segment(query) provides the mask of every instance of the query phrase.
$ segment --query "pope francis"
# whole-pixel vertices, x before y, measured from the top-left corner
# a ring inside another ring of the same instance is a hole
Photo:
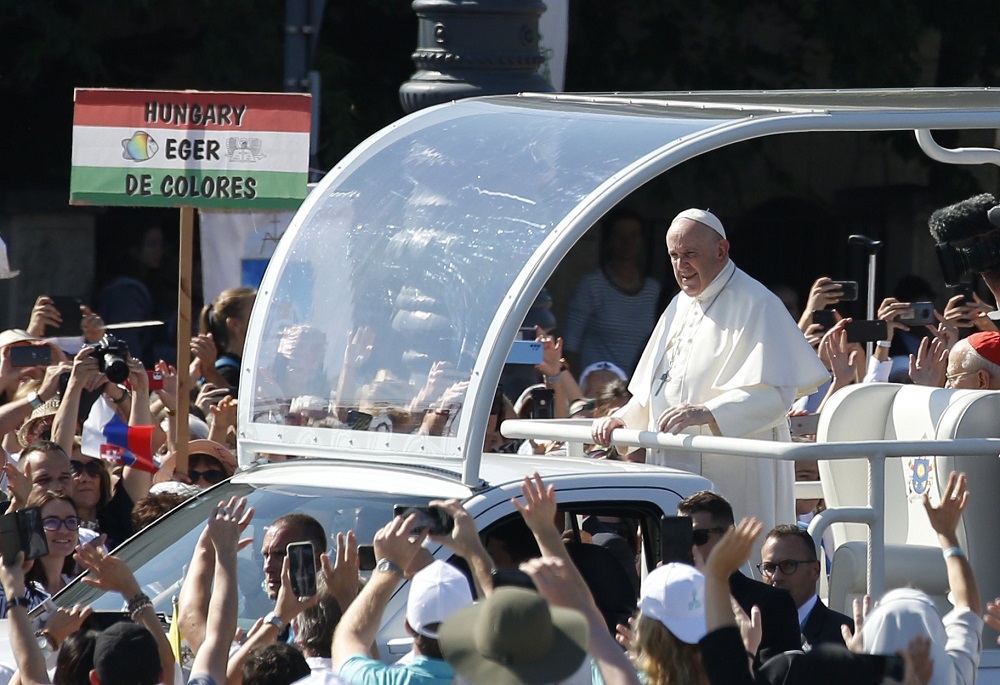
[[[779,299],[729,260],[729,243],[720,219],[705,210],[688,209],[675,216],[665,237],[673,271],[681,292],[672,300],[651,335],[628,387],[633,399],[614,414],[595,422],[592,435],[598,444],[609,444],[612,430],[623,427],[675,433],[715,435],[782,441],[790,441],[787,413],[795,398],[812,393],[829,375]],[[647,463],[671,466],[705,475],[730,502],[737,516],[756,516],[768,528],[780,523],[795,522],[792,489],[795,470],[790,462],[662,450],[647,454]]]

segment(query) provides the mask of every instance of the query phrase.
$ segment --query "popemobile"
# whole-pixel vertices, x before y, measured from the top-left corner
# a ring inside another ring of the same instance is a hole
[[[241,623],[247,628],[263,614],[261,542],[265,526],[283,513],[303,512],[316,517],[330,534],[354,529],[363,544],[391,517],[394,505],[458,497],[485,535],[518,515],[510,504],[524,476],[536,471],[555,487],[571,533],[589,516],[615,517],[635,524],[641,575],[656,567],[660,557],[660,517],[674,514],[679,500],[712,484],[698,476],[663,467],[571,457],[483,453],[502,367],[521,345],[514,342],[528,309],[567,252],[601,217],[636,189],[684,162],[719,148],[766,136],[812,132],[917,131],[917,144],[934,159],[955,163],[1000,163],[1000,150],[944,150],[927,133],[933,129],[1000,129],[1000,91],[970,90],[735,92],[582,95],[528,94],[468,99],[419,111],[374,134],[332,169],[304,201],[270,262],[256,301],[242,361],[238,472],[128,540],[116,551],[135,571],[140,585],[167,618],[202,525],[214,502],[245,495],[257,513],[245,534],[255,541],[240,552]],[[873,383],[840,391],[821,415],[817,443],[784,443],[616,430],[615,444],[712,452],[742,459],[820,460],[822,492],[829,508],[810,523],[816,540],[833,527],[832,571],[821,592],[830,607],[849,614],[853,597],[909,583],[922,588],[947,609],[945,565],[918,496],[926,488],[935,498],[952,468],[967,472],[973,496],[959,532],[986,601],[1000,594],[1000,557],[993,527],[1000,518],[999,394]],[[501,429],[508,438],[565,440],[569,455],[581,455],[590,437],[589,420],[505,421]],[[408,587],[404,582],[393,597],[377,640],[383,657],[392,659],[410,649],[402,621]],[[55,597],[56,604],[93,603],[95,610],[121,610],[120,599],[76,581]],[[986,629],[979,682],[1000,684],[1000,654],[995,633]],[[448,559],[448,549],[431,546],[434,556]]]

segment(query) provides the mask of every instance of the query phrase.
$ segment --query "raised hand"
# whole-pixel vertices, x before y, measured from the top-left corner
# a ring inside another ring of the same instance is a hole
[[[535,533],[544,532],[548,533],[556,530],[555,519],[557,512],[557,506],[554,486],[546,486],[537,472],[531,477],[525,477],[522,483],[521,488],[523,503],[516,498],[512,498],[511,502],[521,515],[530,529]]]
[[[930,502],[929,494],[925,492],[923,496],[923,504],[930,523],[941,539],[949,546],[957,546],[958,542],[956,533],[962,514],[967,506],[969,495],[966,474],[953,471],[949,474],[948,481],[942,493],[940,503],[935,507]]]
[[[848,625],[841,625],[841,633],[846,646],[853,652],[860,653],[864,652],[862,630],[866,619],[873,607],[872,599],[868,594],[861,598],[854,598],[852,605],[855,628],[853,634]]]

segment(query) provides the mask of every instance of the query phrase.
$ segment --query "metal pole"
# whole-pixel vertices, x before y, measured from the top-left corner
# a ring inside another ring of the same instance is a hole
[[[876,257],[873,251],[869,255],[867,294],[867,320],[873,320],[875,317],[875,290],[876,268]],[[866,359],[870,359],[873,354],[873,347],[874,343],[871,341],[866,342]]]
[[[866,582],[868,594],[875,599],[879,598],[885,593],[885,520],[884,516],[885,504],[885,452],[877,452],[868,459],[868,502],[873,514],[868,530],[868,550],[866,565]]]

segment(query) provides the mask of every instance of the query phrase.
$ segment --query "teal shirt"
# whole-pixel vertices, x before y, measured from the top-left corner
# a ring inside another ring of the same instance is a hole
[[[446,661],[419,656],[404,665],[390,666],[382,662],[363,655],[354,655],[342,664],[338,676],[351,685],[450,685],[456,673]]]

